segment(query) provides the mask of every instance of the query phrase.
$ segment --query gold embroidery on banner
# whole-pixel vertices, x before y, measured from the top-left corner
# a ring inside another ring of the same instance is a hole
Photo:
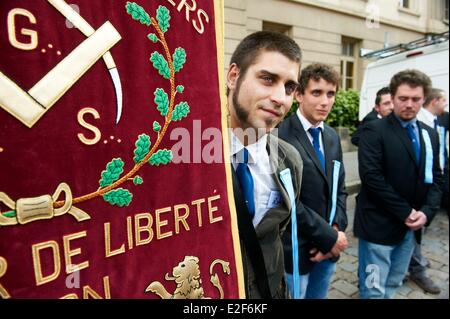
[[[15,217],[5,217],[0,212],[0,226],[8,226],[33,222],[38,220],[49,219],[63,215],[67,213],[71,215],[79,222],[90,219],[90,216],[82,210],[72,205],[72,193],[69,186],[65,183],[60,183],[52,196],[48,195],[39,196],[39,197],[17,199],[16,203],[7,195],[4,192],[0,192],[0,201],[10,208],[15,211]],[[64,193],[66,198],[62,207],[55,209],[53,208],[54,204],[62,193]]]
[[[85,40],[49,72],[27,92],[24,91],[12,81],[7,76],[0,72],[0,106],[28,127],[31,128],[65,93],[68,90],[90,69],[93,64],[121,39],[120,35],[114,27],[107,21],[89,37]]]
[[[0,256],[0,279],[6,274],[7,268],[7,263],[6,259]],[[7,299],[11,298],[10,294],[8,292],[3,286],[0,282],[0,297],[3,299]]]
[[[205,203],[207,201],[203,198],[199,199],[194,201],[192,201],[192,205],[196,205],[197,207],[197,212],[198,226],[201,227],[202,227],[202,217],[201,208],[201,204]]]
[[[11,45],[18,49],[25,50],[31,50],[35,49],[38,45],[38,39],[37,32],[34,30],[23,28],[21,30],[21,34],[25,35],[30,37],[30,42],[28,43],[19,42],[16,36],[15,15],[21,15],[27,17],[31,24],[36,24],[36,19],[34,15],[30,12],[22,8],[16,8],[11,10],[8,14],[7,20],[8,28],[8,37]]]
[[[186,19],[189,23],[190,19],[190,12],[195,12],[197,8],[197,2],[196,4],[195,0],[192,0],[192,5],[191,7],[188,3],[187,5],[187,0],[181,0],[177,8],[178,11],[181,12],[182,8],[185,7],[185,13]]]
[[[100,116],[97,110],[93,108],[84,108],[79,111],[77,116],[78,122],[80,125],[94,133],[94,138],[90,139],[86,138],[83,133],[78,133],[77,135],[80,141],[85,144],[88,145],[93,145],[97,143],[98,143],[101,138],[101,133],[99,129],[95,126],[86,122],[84,119],[84,115],[88,113],[93,115],[95,120],[96,119],[100,119]]]
[[[199,21],[199,26],[197,25],[197,21],[195,20],[193,20],[193,25],[195,29],[199,34],[203,34],[205,29],[201,16],[203,16],[205,19],[206,23],[209,23],[209,17],[205,11],[201,9],[200,8],[197,12],[197,14]]]
[[[97,292],[93,290],[90,286],[86,285],[87,286],[83,286],[83,299],[89,299],[89,297],[93,297],[95,299],[103,299]],[[105,276],[103,279],[104,299],[111,299],[109,276]],[[73,293],[62,296],[60,299],[79,299],[77,294]]]
[[[133,217],[129,216],[127,218],[127,232],[128,246],[129,250],[133,249],[133,241],[132,224],[132,218]]]
[[[109,276],[106,276],[103,278],[104,298],[102,297],[88,285],[84,286],[83,287],[83,299],[89,299],[90,295],[94,299],[111,299],[110,289]]]
[[[56,279],[59,275],[61,270],[61,266],[59,261],[60,259],[60,254],[57,242],[53,241],[49,241],[37,244],[32,246],[32,251],[34,271],[35,275],[36,285],[39,286],[52,281]],[[49,247],[53,253],[53,261],[54,269],[53,273],[44,277],[42,270],[40,255],[40,251],[44,249],[48,249]]]
[[[190,210],[189,211],[189,206],[185,204],[181,204],[179,205],[175,205],[174,208],[175,228],[175,233],[178,234],[180,233],[180,222],[182,223],[186,231],[190,231],[190,228],[186,220],[189,216]],[[186,210],[185,211],[185,214],[180,216],[178,211],[182,209]]]
[[[170,237],[173,235],[173,232],[171,231],[165,233],[161,233],[161,227],[164,226],[168,225],[168,221],[167,220],[161,221],[160,216],[161,214],[166,213],[171,211],[171,207],[165,207],[167,208],[157,209],[155,213],[156,217],[156,221],[155,223],[157,236],[157,240],[165,238]]]
[[[192,256],[186,256],[183,261],[173,268],[172,275],[166,273],[165,280],[175,281],[176,285],[176,289],[171,295],[159,281],[155,281],[149,284],[145,290],[145,292],[152,292],[164,299],[209,299],[209,297],[205,297],[200,274],[199,261],[198,257]],[[212,262],[210,266],[210,281],[218,290],[220,299],[224,299],[224,293],[217,273],[213,273],[215,265],[219,264],[222,266],[222,270],[225,274],[230,275],[230,271],[229,262],[218,259]]]
[[[76,265],[72,263],[71,257],[81,254],[81,248],[74,249],[72,250],[70,246],[70,241],[76,239],[88,236],[86,231],[82,231],[74,234],[63,236],[64,255],[65,259],[66,267],[66,272],[67,274],[72,273],[76,271],[81,271],[81,270],[89,267],[89,261],[85,261],[81,263]]]
[[[213,215],[214,212],[218,211],[218,207],[216,206],[213,207],[212,204],[213,201],[220,199],[221,196],[219,195],[215,195],[217,196],[209,197],[208,200],[208,208],[210,223],[211,224],[222,221],[223,220],[223,216],[215,217]]]
[[[110,287],[109,276],[105,276],[103,279],[104,291],[105,299],[111,299]]]
[[[124,253],[125,253],[125,245],[123,242],[122,245],[118,249],[111,251],[111,242],[110,227],[110,223],[108,222],[104,224],[105,253],[105,257],[110,257]]]
[[[230,271],[229,262],[224,261],[220,259],[216,259],[211,263],[210,268],[210,276],[211,274],[210,280],[213,285],[218,289],[220,296],[219,298],[222,299],[224,298],[224,292],[222,287],[218,276],[216,272],[213,275],[213,270],[215,266],[215,265],[219,264],[222,266],[222,270],[224,274],[230,275]]]
[[[151,214],[147,213],[143,213],[135,216],[135,241],[136,247],[138,246],[147,244],[151,242],[153,238],[153,229],[152,231],[153,218]],[[140,220],[142,219],[147,219],[147,225],[143,226],[140,225]],[[141,233],[143,232],[147,232],[148,234],[148,238],[144,239],[141,238]]]

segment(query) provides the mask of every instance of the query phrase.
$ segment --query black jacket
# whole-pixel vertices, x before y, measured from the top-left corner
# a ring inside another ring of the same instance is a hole
[[[359,172],[362,184],[360,192],[357,197],[354,225],[354,232],[356,236],[370,242],[385,245],[396,245],[402,240],[409,228],[404,224],[412,209],[420,210],[426,214],[429,224],[440,206],[442,175],[439,168],[438,147],[438,137],[436,132],[422,122],[418,121],[420,135],[421,155],[419,165],[417,165],[414,156],[412,143],[405,130],[393,113],[379,121],[373,121],[364,126],[358,152]],[[433,184],[425,184],[424,180],[425,168],[425,147],[422,132],[422,128],[428,132],[433,146]]]
[[[309,273],[314,263],[309,260],[311,256],[309,252],[314,246],[324,253],[329,252],[337,240],[337,232],[328,224],[331,208],[332,177],[333,160],[341,161],[341,168],[339,174],[338,192],[336,213],[333,223],[337,225],[342,232],[347,228],[346,203],[347,194],[345,190],[345,172],[342,160],[342,152],[339,138],[334,129],[326,125],[324,126],[323,139],[324,151],[326,166],[326,175],[321,167],[319,160],[311,143],[297,115],[294,114],[280,124],[278,133],[280,138],[284,139],[297,149],[303,161],[303,176],[301,188],[298,220],[302,220],[302,214],[307,214],[316,217],[306,225],[298,223],[299,247],[299,268],[301,274]],[[283,240],[285,251],[285,266],[287,272],[292,273],[292,252],[290,227],[287,227]]]
[[[362,121],[358,126],[356,131],[353,134],[351,138],[351,141],[353,145],[358,146],[362,130],[364,125],[366,125],[368,122],[379,119],[378,114],[375,110],[374,108],[373,110],[364,117]]]

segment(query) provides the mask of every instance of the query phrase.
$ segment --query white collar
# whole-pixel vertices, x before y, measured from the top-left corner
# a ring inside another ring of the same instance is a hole
[[[296,113],[303,127],[306,132],[311,128],[321,128],[321,129],[323,133],[324,127],[324,122],[322,121],[317,125],[315,126],[310,123],[303,115],[298,108]]]
[[[426,108],[422,107],[421,109],[422,113],[427,119],[427,120],[431,122],[429,123],[434,123],[434,120],[437,119],[437,116],[436,116],[428,110]]]
[[[246,146],[247,151],[248,149],[249,155],[249,163],[255,163],[257,159],[259,159],[262,153],[267,155],[267,151],[266,149],[268,134],[264,134],[261,138],[257,140],[257,142]],[[230,154],[232,158],[241,151],[245,147],[232,131],[231,135],[232,141],[232,145]]]

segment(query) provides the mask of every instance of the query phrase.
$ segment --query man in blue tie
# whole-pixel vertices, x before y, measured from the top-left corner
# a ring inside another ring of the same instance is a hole
[[[227,75],[227,101],[230,114],[229,123],[231,130],[231,160],[232,164],[234,196],[237,211],[246,295],[249,298],[285,298],[287,290],[284,280],[284,256],[281,236],[299,205],[295,205],[299,198],[303,164],[296,150],[271,132],[290,109],[298,82],[300,70],[301,51],[298,45],[290,38],[280,33],[261,31],[249,35],[238,45],[232,56]],[[299,223],[303,225],[309,225],[315,217],[308,214],[302,214]],[[286,171],[290,173],[290,179],[284,179]],[[315,234],[316,240],[321,240],[322,234]],[[287,188],[286,181],[291,187]]]
[[[336,268],[336,261],[341,251],[347,247],[347,240],[344,232],[347,226],[346,208],[345,173],[342,163],[342,151],[339,137],[333,129],[324,123],[333,106],[339,83],[339,75],[330,65],[315,63],[302,70],[299,85],[294,95],[299,103],[298,111],[279,125],[279,136],[295,147],[299,153],[304,164],[300,198],[300,214],[313,214],[320,222],[315,221],[310,227],[298,226],[300,285],[300,298],[311,299],[323,299],[327,297],[328,288]],[[283,239],[285,254],[286,277],[291,296],[294,288],[292,278],[293,265],[291,256],[292,244],[291,235],[288,227]],[[316,233],[324,234],[321,240],[312,239]]]
[[[439,157],[441,170],[444,170],[446,164],[445,137],[445,129],[442,129],[438,124],[438,116],[444,112],[447,103],[444,90],[432,88],[426,98],[422,108],[417,115],[417,119],[427,125],[433,128],[438,134],[440,142],[440,152]],[[429,264],[429,262],[422,254],[420,243],[415,240],[414,250],[411,259],[408,271],[409,271],[409,278],[413,281],[426,292],[433,294],[439,294],[441,291],[439,287],[426,273],[426,268]],[[418,230],[420,233],[422,230]]]
[[[420,244],[421,232],[414,232],[429,224],[439,208],[441,197],[442,174],[439,163],[439,142],[436,130],[416,120],[417,114],[431,88],[431,81],[428,76],[418,70],[406,70],[393,75],[390,85],[394,109],[392,114],[378,121],[373,121],[364,126],[358,150],[359,170],[361,181],[361,190],[357,197],[354,225],[354,232],[359,241],[359,267],[358,271],[359,279],[360,298],[392,298],[405,277],[414,247],[414,235]]]

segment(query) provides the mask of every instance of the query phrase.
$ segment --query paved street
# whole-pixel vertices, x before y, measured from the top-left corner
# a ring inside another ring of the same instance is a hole
[[[431,265],[427,272],[430,276],[441,288],[441,295],[434,295],[425,293],[416,284],[409,280],[397,292],[396,299],[449,299],[449,220],[446,213],[441,211],[436,216],[429,228],[426,229],[422,245],[422,250],[425,257],[427,257]],[[349,243],[349,247],[341,257],[338,263],[336,275],[334,277],[328,297],[331,299],[358,299],[357,273],[358,261],[357,238],[353,237],[353,220],[356,194],[352,194],[348,198],[347,202],[349,226],[346,232]],[[344,153],[344,163],[347,174],[347,184],[354,185],[358,183],[356,152]]]

